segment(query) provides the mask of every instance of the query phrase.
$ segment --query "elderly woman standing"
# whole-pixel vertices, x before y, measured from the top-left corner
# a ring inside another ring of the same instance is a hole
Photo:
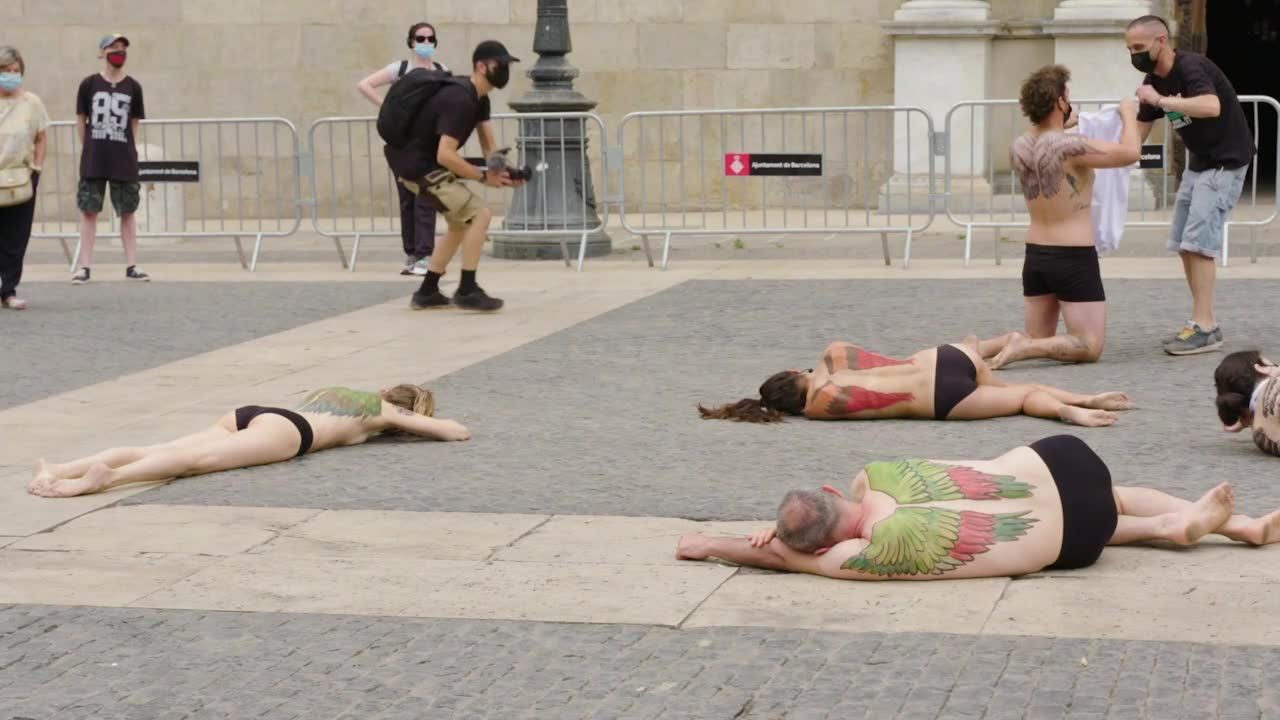
[[[35,194],[47,149],[48,116],[42,101],[35,95],[22,89],[25,67],[21,54],[13,47],[0,45],[0,306],[16,310],[26,309],[27,303],[16,295],[34,219]]]

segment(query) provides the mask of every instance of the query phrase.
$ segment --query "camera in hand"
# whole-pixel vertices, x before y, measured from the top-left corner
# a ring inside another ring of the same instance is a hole
[[[486,163],[487,168],[492,171],[505,173],[512,181],[528,181],[532,179],[534,170],[528,166],[524,166],[517,168],[508,165],[506,156],[511,148],[501,148],[490,155]]]

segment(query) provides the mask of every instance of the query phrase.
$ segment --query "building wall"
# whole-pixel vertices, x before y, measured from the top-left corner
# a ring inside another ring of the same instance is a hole
[[[418,19],[436,23],[441,43],[439,59],[457,71],[468,69],[470,50],[480,39],[499,38],[530,68],[537,0],[11,0],[0,3],[0,42],[17,45],[27,58],[29,89],[42,96],[55,119],[71,119],[78,82],[101,66],[95,43],[106,32],[122,32],[132,40],[128,70],[143,83],[150,118],[283,116],[304,130],[316,117],[372,114],[375,110],[353,88],[360,77],[408,54],[404,41],[406,27]],[[569,61],[581,71],[576,87],[599,104],[596,110],[613,129],[623,114],[638,110],[892,104],[894,83],[893,42],[878,23],[891,19],[901,0],[569,0],[574,48]],[[1052,38],[1003,36],[993,45],[993,92],[1010,97],[1026,69],[1052,60]],[[993,15],[1012,24],[1051,16],[1056,0],[992,0]],[[529,80],[519,71],[508,88],[494,97],[496,113],[529,89]],[[892,144],[891,123],[875,122],[872,142],[879,148]],[[685,128],[674,134],[659,163],[677,162],[675,139],[694,131]],[[627,160],[636,159],[629,139]],[[692,187],[676,187],[674,193],[692,192]]]

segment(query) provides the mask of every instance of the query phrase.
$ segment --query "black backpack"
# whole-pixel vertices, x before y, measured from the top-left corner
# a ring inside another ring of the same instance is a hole
[[[459,84],[466,79],[444,71],[415,68],[396,81],[387,92],[379,112],[376,125],[380,137],[392,148],[404,148],[414,140],[413,127],[417,118],[429,100],[443,87],[450,84]]]

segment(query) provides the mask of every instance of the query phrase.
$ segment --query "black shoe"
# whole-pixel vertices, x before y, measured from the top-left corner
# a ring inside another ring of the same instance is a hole
[[[412,296],[410,306],[412,310],[428,310],[445,308],[450,306],[451,300],[437,290],[431,294],[426,296],[416,293]]]
[[[485,312],[493,312],[503,308],[504,300],[490,297],[482,288],[477,287],[468,294],[456,293],[453,298],[453,303],[461,309]]]
[[[136,266],[129,266],[126,270],[125,276],[129,279],[146,282],[150,281],[150,276],[147,274],[137,269]]]

